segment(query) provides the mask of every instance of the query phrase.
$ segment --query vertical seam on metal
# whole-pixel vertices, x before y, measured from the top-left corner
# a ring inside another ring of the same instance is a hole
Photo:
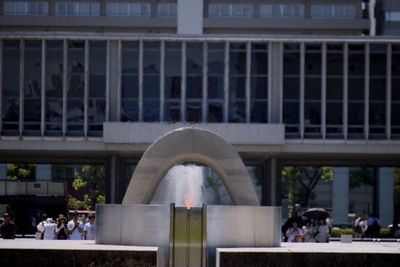
[[[88,137],[89,120],[88,116],[89,94],[89,63],[90,59],[89,52],[89,41],[85,39],[84,46],[84,137]]]
[[[24,87],[25,67],[25,40],[21,38],[20,42],[20,46],[19,57],[20,55],[19,64],[19,71],[20,69],[19,78],[19,105],[20,103],[19,110],[20,114],[19,115],[19,137],[22,138],[24,127]]]
[[[208,98],[207,99],[208,91],[208,56],[207,58],[208,50],[208,43],[204,41],[203,44],[203,75],[202,79],[203,83],[202,90],[202,121],[204,124],[208,120],[207,116]]]
[[[251,92],[251,81],[250,77],[251,73],[251,42],[247,42],[246,47],[246,70],[245,89],[245,95],[246,99],[245,99],[246,123],[250,123],[250,106],[251,100],[250,102]]]
[[[391,43],[387,43],[386,56],[386,127],[387,139],[390,140],[391,138],[391,103],[392,95],[391,91],[392,85],[392,75],[391,71],[392,59],[392,48]]]
[[[121,40],[118,40],[117,51],[117,120],[118,122],[121,121],[121,89],[122,69],[122,44]]]
[[[159,105],[160,111],[159,110],[160,115],[160,121],[164,121],[165,113],[164,115],[165,103],[165,41],[161,41],[160,46],[160,78],[159,76],[160,82],[160,96],[159,94],[160,100],[160,107]]]
[[[342,95],[343,100],[343,104],[342,108],[343,112],[343,123],[342,121],[343,126],[342,133],[343,131],[344,139],[347,140],[348,138],[348,54],[349,50],[348,47],[348,43],[345,43],[344,46],[343,68],[343,97]]]
[[[186,122],[186,41],[182,41],[181,62],[181,101],[180,106],[181,110],[180,115],[180,121],[182,122]]]
[[[143,93],[144,95],[143,88],[143,40],[140,40],[139,43],[139,64],[138,73],[139,77],[138,82],[138,107],[139,115],[138,120],[139,122],[143,122]]]
[[[4,40],[0,39],[0,113],[1,111],[0,120],[0,137],[1,139],[3,124],[3,41]]]
[[[300,118],[300,126],[299,124],[300,130],[300,139],[304,139],[304,131],[305,133],[304,125],[304,121],[305,93],[305,45],[303,41],[300,46],[300,104],[299,106],[300,110],[299,114]]]
[[[322,72],[322,79],[321,106],[321,125],[322,139],[326,139],[326,95],[327,75],[327,47],[326,43],[322,43],[322,64],[321,68]]]
[[[229,100],[229,46],[230,44],[227,40],[225,43],[224,66],[224,101],[223,105],[224,109],[224,115],[223,122],[228,122],[228,117],[229,108],[228,110]]]
[[[45,95],[46,89],[46,59],[47,61],[46,54],[46,41],[44,38],[42,41],[41,52],[42,50],[41,58],[42,62],[41,69],[41,136],[44,137],[45,131],[45,126],[46,120],[45,122],[46,114],[46,93]]]
[[[105,119],[107,123],[109,121],[110,113],[110,68],[110,42],[111,41],[107,40],[106,47],[106,117]]]
[[[68,83],[68,46],[67,41],[65,38],[63,41],[63,102],[62,131],[62,136],[64,137],[66,136],[67,124],[67,103]]]
[[[364,89],[364,100],[365,104],[364,109],[364,129],[365,139],[368,140],[369,138],[369,94],[370,74],[370,65],[369,67],[370,59],[370,45],[368,42],[365,47],[365,54],[364,52],[365,58],[365,63],[364,82],[365,80]]]

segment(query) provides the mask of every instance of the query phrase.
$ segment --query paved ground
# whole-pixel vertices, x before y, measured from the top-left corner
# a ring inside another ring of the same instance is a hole
[[[331,242],[329,243],[282,243],[281,247],[271,248],[225,248],[219,249],[220,251],[233,252],[289,252],[300,253],[304,252],[327,253],[381,253],[400,254],[400,242],[355,242],[351,243]],[[112,245],[103,245],[95,244],[94,241],[52,240],[19,239],[18,239],[13,240],[0,240],[0,249],[45,249],[68,250],[105,250],[128,251],[156,251],[157,247],[134,246]]]

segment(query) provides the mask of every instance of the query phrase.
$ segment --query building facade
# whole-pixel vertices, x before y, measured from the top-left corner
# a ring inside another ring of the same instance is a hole
[[[0,120],[0,179],[6,179],[6,162],[38,163],[39,173],[51,171],[51,164],[104,164],[108,171],[107,201],[114,204],[121,201],[133,168],[147,147],[157,138],[172,129],[193,124],[216,132],[234,146],[246,164],[260,169],[262,204],[267,205],[283,204],[281,173],[282,166],[334,166],[334,177],[329,190],[329,205],[336,223],[348,223],[348,214],[353,211],[351,188],[349,181],[352,167],[371,167],[375,180],[370,193],[373,197],[364,213],[379,212],[384,225],[391,223],[395,212],[394,171],[400,162],[400,38],[389,36],[372,36],[375,17],[371,17],[374,2],[306,0],[302,1],[240,1],[234,0],[122,1],[1,1],[0,10],[0,109],[2,113]],[[8,191],[5,182],[3,195]]]

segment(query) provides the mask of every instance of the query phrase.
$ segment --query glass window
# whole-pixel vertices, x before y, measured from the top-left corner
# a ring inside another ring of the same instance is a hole
[[[109,16],[150,16],[151,12],[151,7],[149,3],[131,3],[122,2],[118,3],[107,3],[106,6],[106,15]]]
[[[138,121],[138,105],[139,107],[138,99],[139,83],[138,78],[139,70],[139,46],[138,42],[122,42],[122,62],[121,91],[121,121]]]
[[[20,114],[19,110],[20,104],[19,100],[20,96],[19,84],[20,70],[20,40],[3,40],[3,66],[8,66],[2,68],[2,106],[3,130],[2,135],[19,135],[19,118]]]
[[[268,44],[252,44],[251,57],[251,62],[250,101],[250,121],[258,123],[264,123],[268,122]]]
[[[400,114],[400,45],[396,45],[392,44],[392,55],[391,78],[391,94],[392,98],[391,109],[391,139],[400,139],[400,116],[393,116],[393,114]]]
[[[374,205],[374,190],[377,185],[377,181],[374,175],[374,169],[372,168],[362,167],[364,168],[350,168],[349,179],[349,213],[353,213],[361,216],[366,217],[371,213],[376,211],[376,207]]]
[[[41,45],[41,41],[25,41],[25,56],[24,85],[24,135],[40,135],[41,116],[41,72],[42,64],[41,60],[42,56]]]
[[[225,43],[209,43],[208,46],[208,113],[207,118],[208,122],[222,122],[224,119],[224,101],[225,97],[224,90],[224,83],[225,49]]]
[[[186,121],[191,122],[201,122],[202,120],[203,81],[203,43],[187,43],[186,54],[186,66],[187,70],[186,77]]]
[[[158,6],[158,16],[161,17],[176,17],[177,15],[177,4],[175,3],[159,3]]]
[[[47,15],[48,13],[48,3],[43,1],[7,1],[3,2],[3,9],[4,15]]]
[[[46,41],[46,110],[46,120],[45,135],[54,136],[61,136],[62,134],[63,104],[63,71],[64,67],[63,62],[63,41]]]
[[[107,62],[106,57],[107,51],[106,46],[106,42],[101,42],[89,41],[89,96],[88,103],[89,101],[88,112],[88,136],[102,136],[103,128],[103,123],[106,119],[105,109],[106,105],[106,66]]]
[[[209,4],[208,11],[208,16],[211,17],[252,17],[254,16],[254,12],[253,5],[251,4]]]
[[[143,120],[147,122],[148,121],[160,121],[160,42],[144,42],[143,45]]]
[[[286,138],[299,138],[299,121],[300,91],[300,46],[297,44],[284,44],[283,67],[283,121],[285,125]]]
[[[56,15],[69,16],[99,16],[100,14],[100,3],[98,2],[56,2],[55,5],[55,11]]]
[[[164,117],[164,121],[172,122],[176,122],[180,121],[181,107],[180,105],[181,101],[181,72],[182,52],[181,48],[182,44],[177,42],[166,42],[165,47],[165,98]]]
[[[67,100],[67,135],[74,136],[83,136],[84,110],[84,95],[85,81],[84,77],[85,67],[85,47],[83,41],[69,41],[68,44],[68,77]]]
[[[230,43],[229,64],[230,62],[229,71],[229,90],[228,113],[228,122],[246,122],[246,64],[247,66],[246,44],[238,43]]]
[[[281,17],[289,18],[293,17],[294,18],[300,18],[304,17],[304,5],[296,4],[263,4],[261,5],[260,6],[260,17],[277,18],[283,18]]]

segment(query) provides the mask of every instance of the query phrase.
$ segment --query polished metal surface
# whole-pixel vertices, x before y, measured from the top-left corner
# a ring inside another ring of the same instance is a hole
[[[96,221],[97,225],[96,236],[96,244],[112,244],[142,246],[156,246],[159,248],[158,253],[158,266],[167,266],[168,262],[170,233],[170,216],[171,210],[170,205],[97,205],[97,216]]]
[[[215,266],[215,258],[216,248],[241,247],[279,247],[281,242],[280,236],[281,214],[281,207],[251,206],[217,206],[209,205],[207,209],[207,258],[208,266]]]
[[[184,207],[176,207],[174,214],[174,222],[173,227],[174,231],[173,240],[173,247],[170,256],[174,258],[171,266],[178,267],[200,267],[205,266],[205,262],[203,262],[203,235],[204,233],[203,228],[204,224],[202,214],[203,216],[202,208],[192,208],[188,210]]]

